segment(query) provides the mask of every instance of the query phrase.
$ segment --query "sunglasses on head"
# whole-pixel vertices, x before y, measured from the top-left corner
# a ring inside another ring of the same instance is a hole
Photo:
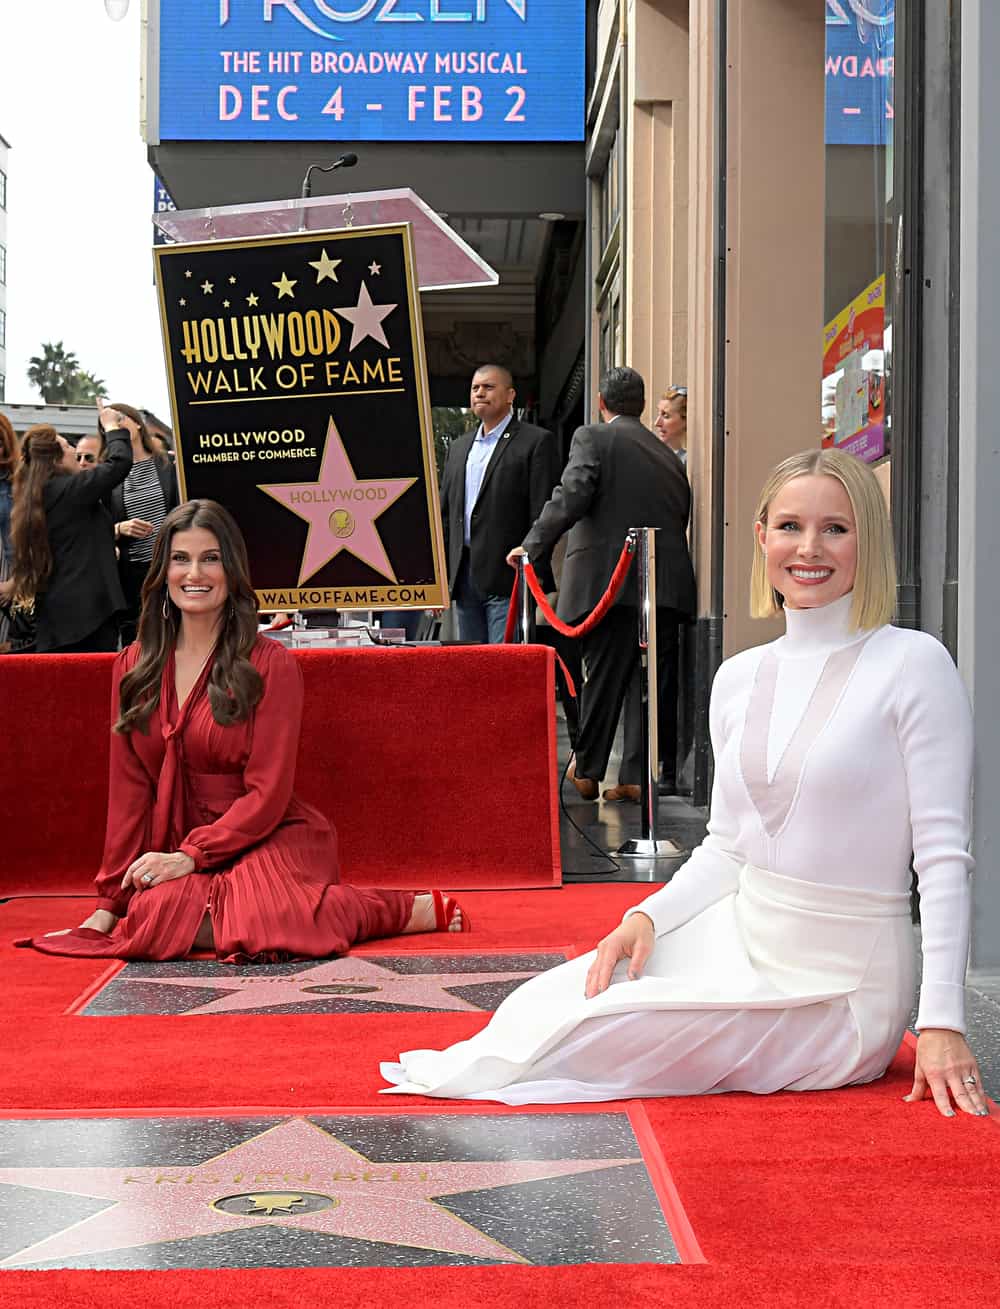
[[[678,386],[670,385],[667,389],[668,393],[680,396],[687,396],[688,392],[688,388],[685,386]]]

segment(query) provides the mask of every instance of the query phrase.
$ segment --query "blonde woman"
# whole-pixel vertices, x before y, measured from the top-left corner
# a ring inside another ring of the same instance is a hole
[[[654,424],[654,429],[662,443],[672,450],[685,467],[687,460],[687,387],[671,385],[662,395],[658,403],[657,414]]]
[[[873,1081],[886,1072],[907,1025],[918,973],[909,901],[911,851],[921,896],[923,969],[913,1101],[931,1093],[941,1113],[987,1114],[977,1063],[964,1038],[964,986],[970,911],[969,815],[972,736],[969,700],[944,647],[924,633],[891,627],[896,581],[890,526],[881,491],[871,471],[851,456],[827,449],[794,456],[776,467],[763,489],[756,517],[750,608],[758,618],[785,611],[786,635],[727,660],[712,687],[711,727],[716,766],[709,835],[671,882],[643,901],[589,954],[539,976],[514,992],[480,1034],[443,1052],[413,1051],[382,1070],[396,1091],[520,1104],[722,1092],[826,1089]]]

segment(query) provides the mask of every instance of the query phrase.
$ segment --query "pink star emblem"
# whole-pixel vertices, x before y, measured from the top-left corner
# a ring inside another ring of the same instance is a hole
[[[349,321],[353,327],[352,335],[349,351],[353,351],[359,344],[369,337],[388,349],[389,344],[381,323],[397,306],[396,304],[384,305],[375,305],[372,301],[366,284],[362,282],[357,306],[353,308],[337,308],[333,311]]]
[[[298,580],[299,586],[343,550],[347,551],[393,582],[397,579],[374,521],[416,482],[417,478],[377,479],[358,479],[354,471],[332,416],[329,422],[322,464],[317,482],[262,484],[257,487],[310,524]]]
[[[241,1012],[298,1003],[308,1005],[316,999],[358,997],[373,1005],[386,1004],[405,1005],[430,1011],[483,1012],[481,1008],[446,989],[515,980],[526,980],[530,973],[509,971],[479,972],[400,973],[357,956],[348,956],[305,967],[293,974],[220,978],[217,971],[202,977],[143,977],[134,979],[137,984],[214,990],[227,986],[234,988],[230,994],[212,999],[185,1011],[187,1015]]]
[[[501,1263],[524,1263],[528,1260],[435,1203],[440,1197],[548,1178],[565,1177],[642,1162],[637,1158],[508,1162],[408,1162],[374,1163],[307,1119],[290,1119],[202,1163],[152,1167],[45,1167],[0,1169],[0,1183],[109,1201],[107,1208],[6,1257],[0,1268],[25,1267],[254,1227],[260,1224],[469,1256]]]

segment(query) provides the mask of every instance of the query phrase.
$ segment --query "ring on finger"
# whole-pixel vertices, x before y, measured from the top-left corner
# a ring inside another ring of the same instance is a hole
[[[977,1077],[971,1074],[963,1079],[966,1085],[975,1086],[977,1083]]]
[[[146,872],[141,875],[141,881],[145,884],[149,884],[153,881],[152,876],[149,872]]]

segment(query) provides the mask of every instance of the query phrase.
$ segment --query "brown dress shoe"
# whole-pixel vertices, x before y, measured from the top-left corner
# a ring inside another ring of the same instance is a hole
[[[639,803],[641,799],[641,787],[636,784],[620,784],[603,791],[603,800],[620,803],[626,802]]]
[[[597,801],[599,793],[599,785],[597,781],[590,779],[576,777],[575,761],[569,765],[567,775],[582,799],[589,801]]]

